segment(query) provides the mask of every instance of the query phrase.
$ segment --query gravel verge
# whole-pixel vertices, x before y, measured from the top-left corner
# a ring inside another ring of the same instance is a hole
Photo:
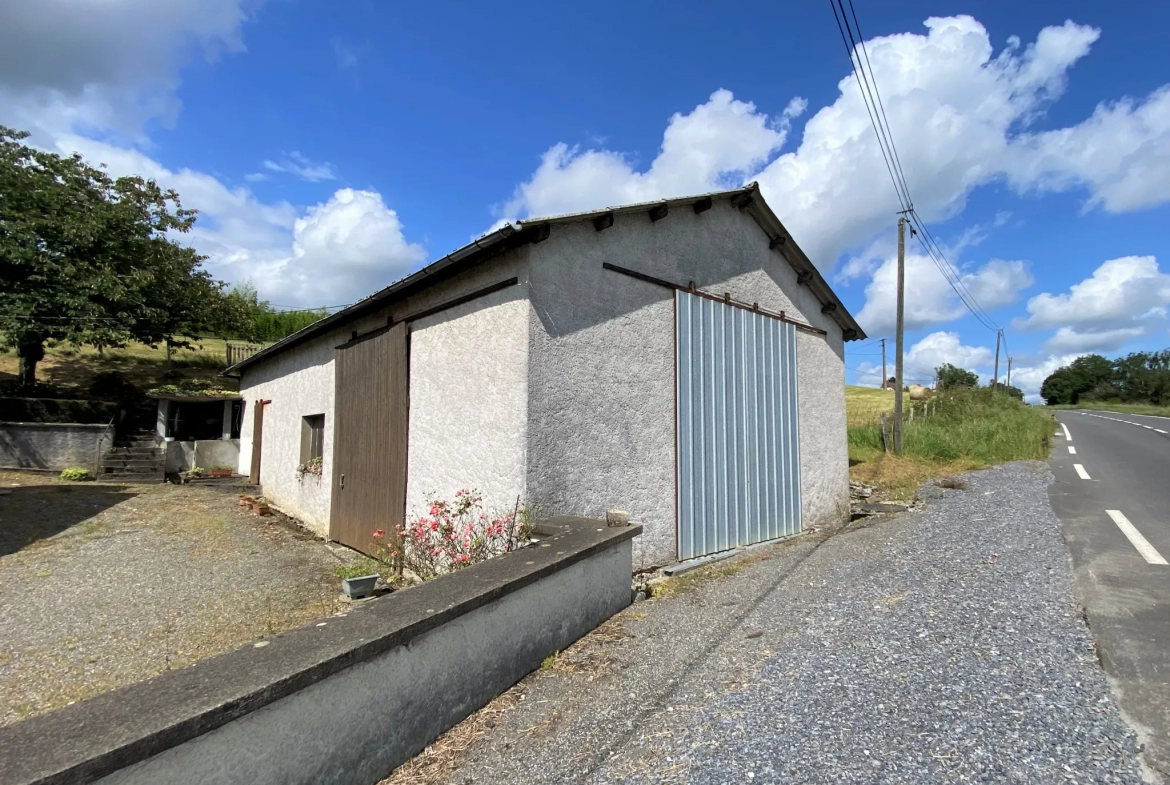
[[[1075,597],[1069,558],[1047,499],[1048,469],[1041,463],[1015,463],[964,476],[967,489],[925,488],[926,506],[824,539],[806,536],[717,568],[726,575],[668,599],[640,602],[609,623],[595,641],[590,635],[514,689],[505,711],[478,725],[473,742],[439,766],[426,767],[426,753],[386,782],[798,783],[813,782],[949,783],[960,782],[1141,783],[1136,737],[1119,717]]]
[[[173,669],[334,612],[341,607],[339,584],[332,571],[339,562],[320,540],[282,518],[256,516],[239,507],[232,488],[63,482],[47,476],[4,472],[0,484],[12,492],[0,496],[0,726]]]

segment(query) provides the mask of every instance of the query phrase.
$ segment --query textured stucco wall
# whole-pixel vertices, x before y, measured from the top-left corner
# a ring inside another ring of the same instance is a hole
[[[239,459],[239,440],[166,441],[165,472],[170,473],[182,472],[196,466],[206,469],[216,466],[227,466],[237,470]]]
[[[244,369],[240,386],[245,405],[240,439],[239,472],[246,475],[250,470],[254,407],[257,400],[272,400],[265,408],[260,479],[264,494],[277,508],[298,519],[323,536],[328,536],[334,425],[334,352],[355,330],[360,334],[382,327],[391,315],[396,320],[515,276],[521,284],[456,308],[471,319],[469,333],[478,333],[477,339],[466,343],[437,338],[453,331],[458,323],[437,315],[417,323],[426,328],[420,338],[419,354],[411,357],[412,410],[416,372],[427,393],[419,400],[436,419],[429,429],[432,436],[440,423],[468,417],[491,428],[499,398],[489,402],[465,391],[469,412],[435,414],[433,383],[450,368],[449,383],[459,386],[459,375],[444,357],[447,348],[465,358],[467,348],[476,347],[481,353],[473,366],[481,376],[488,373],[496,359],[489,329],[509,324],[514,333],[516,302],[525,290],[528,249],[522,248],[458,275],[390,308],[370,315]],[[477,450],[483,433],[468,429],[445,439],[448,449],[492,459],[478,464],[468,456],[447,457],[459,472],[444,476],[422,449],[416,468],[413,442],[408,460],[408,486],[419,498],[428,491],[448,492],[441,488],[426,487],[449,477],[461,487],[486,485],[480,477],[490,477],[494,488],[503,489],[503,470],[493,463],[498,457]],[[304,416],[325,413],[322,475],[297,476],[300,455],[301,421]],[[483,302],[493,302],[504,309],[485,317],[482,312]],[[514,368],[516,353],[510,345],[500,359]],[[513,450],[498,460],[515,472]],[[524,488],[522,475],[512,487]],[[411,480],[416,470],[423,473],[416,482]],[[513,505],[516,494],[509,488]]]
[[[523,500],[527,443],[529,310],[526,287],[514,286],[412,323],[410,338],[410,402],[407,507],[408,516],[425,513],[428,496],[451,499],[460,488],[475,488],[483,494],[485,509],[513,511],[518,496]]]
[[[53,470],[57,471],[76,466],[83,467],[96,474],[101,470],[101,460],[113,442],[114,430],[112,426],[100,425],[44,423],[0,423],[0,468]]]
[[[96,781],[105,785],[200,785],[208,783],[252,785],[369,785],[420,751],[437,736],[539,667],[544,658],[561,650],[630,604],[630,540],[625,540],[476,609],[374,659],[365,661],[194,739]]]
[[[604,261],[679,283],[694,281],[699,288],[787,313],[829,332],[828,338],[798,332],[801,475],[804,526],[838,520],[848,511],[848,465],[845,427],[843,343],[839,326],[821,313],[819,300],[796,281],[796,273],[778,251],[769,250],[767,237],[752,218],[725,202],[716,202],[712,209],[697,216],[690,208],[678,209],[653,224],[645,214],[617,215],[613,226],[599,233],[589,222],[555,227],[531,264],[530,289],[533,311],[530,353],[528,495],[541,514],[601,515],[609,507],[625,508],[645,529],[635,546],[635,567],[663,564],[676,559],[675,528],[674,319],[673,292],[601,268]]]

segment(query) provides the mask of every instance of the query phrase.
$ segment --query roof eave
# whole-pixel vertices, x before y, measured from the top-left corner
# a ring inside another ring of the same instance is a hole
[[[743,205],[742,209],[749,213],[771,238],[783,238],[778,248],[800,277],[808,277],[804,283],[822,304],[822,313],[829,316],[841,327],[845,341],[864,340],[867,335],[841,301],[817,268],[786,229],[759,192],[758,185],[754,182],[747,188],[754,193],[751,201]]]

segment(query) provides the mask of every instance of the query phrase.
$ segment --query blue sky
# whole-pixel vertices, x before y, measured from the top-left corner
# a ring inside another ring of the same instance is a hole
[[[463,244],[502,220],[695,192],[758,180],[768,200],[874,338],[891,334],[894,195],[854,85],[829,3],[740,4],[713,12],[709,3],[508,4],[200,0],[47,1],[0,4],[0,122],[31,131],[36,144],[106,162],[115,173],[141,172],[173,187],[204,215],[191,239],[220,278],[251,281],[279,305],[338,305],[352,301]],[[1006,329],[1017,383],[1034,393],[1046,373],[1084,351],[1118,352],[1169,346],[1170,72],[1161,56],[1170,7],[1134,2],[931,3],[854,0],[916,205],[993,320]],[[994,335],[966,313],[928,261],[911,254],[907,377],[924,378],[943,360],[990,374]],[[849,346],[849,381],[876,383],[877,344]]]

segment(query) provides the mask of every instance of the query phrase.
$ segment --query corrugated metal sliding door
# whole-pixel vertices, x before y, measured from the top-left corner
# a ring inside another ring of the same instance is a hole
[[[363,336],[337,349],[335,355],[335,400],[330,527],[330,538],[361,551],[369,552],[374,531],[378,529],[394,532],[403,524],[405,515],[408,397],[409,392],[407,327],[404,322]]]
[[[801,513],[795,328],[791,323],[681,291],[676,292],[676,369],[678,557],[683,560],[800,532]]]

